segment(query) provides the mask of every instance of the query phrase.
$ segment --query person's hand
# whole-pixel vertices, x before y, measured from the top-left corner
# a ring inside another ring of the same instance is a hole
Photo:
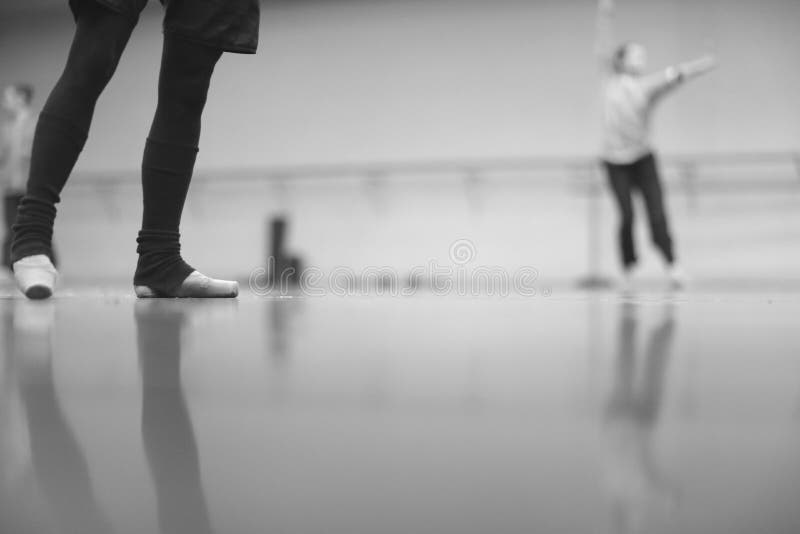
[[[708,71],[713,69],[718,66],[718,62],[715,56],[710,54],[706,54],[696,60],[695,64],[697,68],[703,71]]]

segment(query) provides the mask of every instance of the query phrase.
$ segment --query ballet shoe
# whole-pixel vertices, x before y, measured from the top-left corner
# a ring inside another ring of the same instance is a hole
[[[39,254],[26,257],[14,262],[12,268],[16,282],[21,292],[29,299],[37,300],[49,298],[53,293],[57,278],[57,271],[48,256],[43,254]]]
[[[173,293],[167,293],[153,289],[148,286],[142,285],[135,285],[134,288],[135,293],[138,298],[234,298],[238,296],[238,282],[232,281],[213,279],[197,271],[193,271],[181,284]]]

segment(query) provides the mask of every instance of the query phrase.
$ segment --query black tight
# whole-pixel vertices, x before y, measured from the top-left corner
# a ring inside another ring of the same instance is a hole
[[[46,254],[52,258],[51,242],[56,208],[62,190],[86,141],[96,102],[115,70],[135,24],[133,21],[92,2],[86,2],[78,18],[76,30],[64,71],[49,96],[39,117],[33,142],[30,172],[26,193],[19,205],[12,246],[12,261],[36,254]]]
[[[144,208],[141,231],[137,240],[139,257],[134,282],[168,293],[173,291],[193,269],[180,258],[179,224],[196,157],[202,114],[213,69],[221,54],[220,50],[172,37],[165,37],[159,82],[158,105],[145,147],[142,170]],[[43,108],[35,134],[28,188],[19,208],[12,250],[12,261],[35,254],[46,254],[52,257],[52,229],[60,194],[86,141],[96,101],[111,78],[136,23],[93,2],[86,2],[78,16],[76,32],[65,69]]]
[[[192,175],[201,127],[201,118],[213,69],[221,54],[219,50],[168,37],[164,42],[159,84],[158,105],[145,149],[142,166],[143,206],[142,226],[137,239],[139,258],[134,279],[134,285],[145,285],[165,293],[172,293],[193,270],[180,256],[179,228],[182,211]]]

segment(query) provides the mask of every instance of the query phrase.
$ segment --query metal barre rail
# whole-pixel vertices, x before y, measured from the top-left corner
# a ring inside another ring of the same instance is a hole
[[[593,178],[599,166],[599,158],[592,156],[568,157],[492,158],[483,159],[400,161],[330,164],[318,164],[274,167],[229,169],[222,171],[199,169],[196,178],[198,182],[215,182],[214,176],[226,174],[226,182],[281,181],[351,177],[360,177],[372,179],[388,179],[399,176],[447,174],[458,174],[468,177],[485,177],[495,173],[510,172],[533,172],[562,171],[572,178],[580,180]],[[722,153],[677,154],[659,157],[663,168],[675,170],[688,181],[696,181],[702,170],[712,167],[739,167],[785,165],[792,166],[800,184],[800,152]],[[74,186],[84,188],[102,188],[138,184],[138,171],[123,171],[109,172],[93,171],[80,174],[74,182]]]
[[[513,172],[563,172],[567,180],[559,183],[571,186],[586,199],[587,259],[586,274],[578,283],[584,287],[607,287],[611,281],[600,273],[600,216],[604,181],[599,179],[601,161],[595,156],[574,157],[546,157],[384,162],[233,169],[217,173],[207,170],[200,170],[194,180],[199,186],[221,183],[215,176],[225,174],[224,183],[274,183],[282,185],[294,180],[313,179],[359,178],[374,182],[403,176],[440,174],[460,176],[467,185],[472,181],[482,181],[494,173]],[[699,177],[705,169],[717,167],[753,167],[784,166],[792,168],[797,180],[741,180],[717,183],[715,191],[729,190],[734,191],[793,189],[800,185],[800,152],[783,152],[674,154],[659,157],[661,166],[677,174],[686,194],[692,198],[698,193]],[[115,218],[111,197],[116,187],[139,187],[139,172],[130,171],[111,173],[95,172],[83,174],[71,183],[71,188],[88,189],[106,199],[106,210],[109,216]]]

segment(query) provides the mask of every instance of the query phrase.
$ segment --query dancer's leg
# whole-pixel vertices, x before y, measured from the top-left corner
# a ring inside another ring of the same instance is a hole
[[[78,14],[75,34],[64,71],[52,91],[39,117],[33,142],[30,173],[26,193],[19,205],[12,244],[12,262],[35,255],[45,255],[52,259],[51,241],[56,210],[55,205],[60,201],[60,194],[87,139],[96,101],[112,76],[136,22],[93,2],[86,2]]]
[[[159,84],[158,105],[145,149],[142,166],[143,206],[142,226],[137,240],[139,257],[134,282],[139,296],[236,296],[235,282],[219,285],[216,281],[198,275],[181,257],[179,227],[184,204],[190,183],[198,147],[202,115],[213,70],[222,53],[220,49],[203,45],[174,36],[165,35]]]
[[[632,187],[629,166],[605,163],[611,189],[618,206],[620,214],[619,231],[618,236],[621,259],[624,269],[629,270],[636,262],[636,255],[633,234],[634,213],[631,192]]]
[[[644,198],[647,210],[652,240],[662,254],[667,264],[672,265],[675,261],[674,251],[663,199],[663,195],[656,163],[654,156],[650,155],[636,163],[636,171],[638,178],[638,182]]]

